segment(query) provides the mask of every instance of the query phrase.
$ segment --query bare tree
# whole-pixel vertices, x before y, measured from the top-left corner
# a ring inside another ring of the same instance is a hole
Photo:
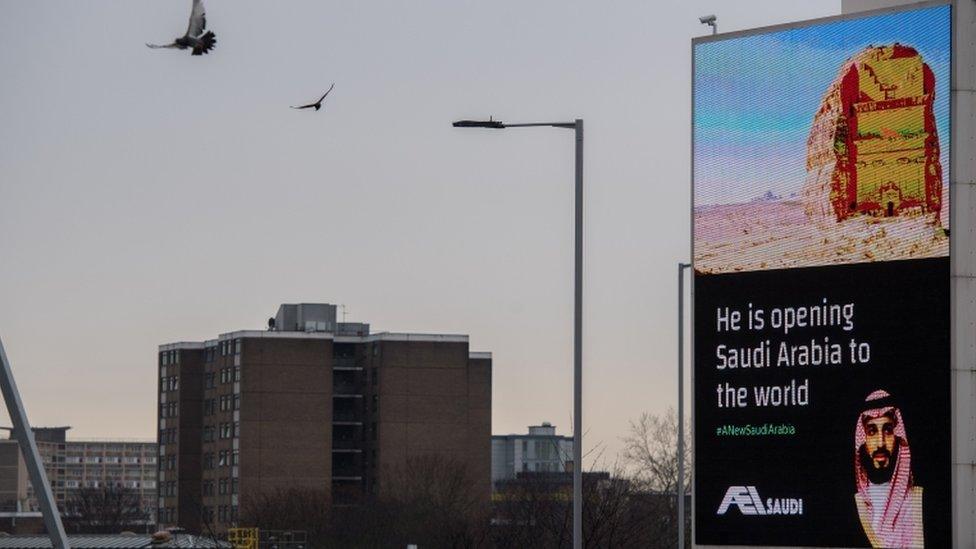
[[[380,495],[376,504],[385,507],[387,515],[394,519],[396,541],[435,547],[481,547],[487,537],[487,526],[489,519],[489,497],[487,479],[481,483],[472,474],[464,462],[435,454],[408,457],[402,464],[383,471],[383,483],[380,487]]]
[[[684,486],[678,488],[678,469],[679,459],[677,445],[678,422],[674,408],[669,408],[666,413],[660,416],[644,412],[636,421],[631,421],[628,435],[623,438],[624,446],[622,457],[631,474],[633,481],[654,500],[654,522],[660,529],[660,535],[668,537],[672,547],[677,539],[677,497],[689,497],[691,484],[691,442],[689,425],[684,425],[685,450],[680,459],[684,461],[685,471]],[[686,542],[690,543],[690,508],[685,517]]]
[[[676,412],[670,407],[665,414],[660,416],[644,412],[636,421],[630,421],[629,434],[623,438],[624,448],[622,456],[625,464],[632,470],[636,481],[641,483],[646,489],[673,494],[677,492],[678,470],[677,434],[678,430]],[[685,450],[683,458],[686,470],[684,492],[689,494],[691,483],[690,472],[691,459],[690,444],[690,429],[685,424]]]
[[[330,539],[332,518],[328,494],[324,489],[300,488],[290,488],[260,492],[250,495],[241,501],[240,518],[239,523],[248,526],[254,526],[264,530],[298,530],[305,531],[315,547],[315,540]]]
[[[65,522],[68,529],[77,533],[116,533],[126,530],[146,529],[149,521],[148,513],[143,509],[140,495],[137,491],[115,486],[107,486],[100,488],[85,487],[76,490],[66,504]]]
[[[517,479],[505,483],[500,488],[495,508],[492,541],[495,547],[541,547],[568,548],[572,546],[572,476],[568,473],[523,473]],[[616,467],[612,467],[610,472],[585,472],[583,476],[583,546],[589,548],[655,548],[658,530],[653,520],[657,513],[651,508],[659,500],[641,491]]]
[[[267,530],[302,530],[307,533],[309,548],[356,547],[402,547],[412,542],[422,547],[472,548],[486,546],[489,525],[487,482],[479,482],[462,462],[436,455],[410,457],[398,465],[381,471],[379,492],[354,505],[332,505],[325,490],[297,489],[280,490],[252,495],[242,502],[240,524]]]

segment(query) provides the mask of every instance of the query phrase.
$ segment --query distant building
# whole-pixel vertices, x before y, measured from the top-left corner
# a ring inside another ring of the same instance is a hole
[[[573,491],[573,474],[570,470],[563,472],[518,472],[515,478],[502,480],[495,484],[494,502],[544,500],[571,502]],[[584,471],[582,476],[584,484],[593,483],[597,490],[601,490],[611,482],[610,472],[600,471]]]
[[[150,522],[155,520],[157,448],[155,443],[123,440],[66,440],[66,432],[70,427],[33,428],[36,442],[57,505],[62,512],[74,493],[83,488],[119,487],[132,490],[139,494],[143,509],[148,513]],[[39,508],[18,441],[11,437],[0,441],[0,512],[37,512]]]
[[[528,434],[492,435],[492,484],[496,491],[501,482],[515,480],[519,473],[555,473],[572,471],[573,463],[573,437],[556,435],[556,428],[546,421],[542,425],[529,427]]]
[[[219,532],[235,525],[248,497],[280,489],[297,488],[322,490],[335,504],[354,504],[397,480],[392,472],[412,457],[433,455],[462,462],[474,478],[484,479],[481,490],[487,503],[490,495],[491,353],[470,352],[468,336],[370,332],[368,324],[337,322],[335,304],[284,304],[268,323],[270,329],[229,332],[207,341],[169,343],[158,346],[160,526],[179,526],[198,533],[207,525]]]

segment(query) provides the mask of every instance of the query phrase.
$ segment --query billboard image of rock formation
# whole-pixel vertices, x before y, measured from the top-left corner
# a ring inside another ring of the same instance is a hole
[[[893,14],[871,27],[860,21],[839,22],[815,36],[798,29],[697,45],[695,55],[694,268],[702,274],[948,256],[948,150],[949,36],[925,36],[925,10],[904,14]]]
[[[940,226],[943,181],[939,142],[933,107],[935,92],[935,75],[915,49],[895,43],[889,46],[867,47],[845,63],[826,93],[814,120],[807,143],[807,179],[802,193],[808,216],[841,221],[857,214],[891,217],[912,213],[921,215],[928,214],[933,225]]]

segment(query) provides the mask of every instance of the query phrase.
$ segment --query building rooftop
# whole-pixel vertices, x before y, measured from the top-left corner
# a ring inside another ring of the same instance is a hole
[[[549,422],[542,422],[542,425],[530,425],[528,428],[528,433],[522,433],[502,434],[492,435],[492,439],[523,438],[554,437],[569,440],[573,439],[572,435],[560,435],[556,434],[556,427]]]
[[[382,341],[416,342],[440,342],[469,343],[469,336],[461,334],[433,334],[390,332],[369,333],[369,324],[357,323],[337,322],[335,316],[336,306],[331,304],[304,304],[282,304],[276,316],[269,319],[268,330],[238,330],[220,334],[216,339],[201,341],[182,341],[162,344],[157,348],[161,352],[175,350],[194,350],[217,345],[222,341],[244,338],[328,339],[340,343],[352,343]],[[471,359],[491,359],[491,352],[471,352]]]

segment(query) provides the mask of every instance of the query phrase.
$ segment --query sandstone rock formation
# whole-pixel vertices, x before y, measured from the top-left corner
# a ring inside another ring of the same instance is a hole
[[[888,217],[906,215],[926,215],[935,225],[939,225],[942,196],[942,173],[939,142],[934,113],[935,75],[915,49],[895,43],[889,46],[868,47],[844,62],[832,84],[828,88],[814,119],[807,142],[807,175],[801,195],[807,215],[819,223],[829,224],[857,215]]]

